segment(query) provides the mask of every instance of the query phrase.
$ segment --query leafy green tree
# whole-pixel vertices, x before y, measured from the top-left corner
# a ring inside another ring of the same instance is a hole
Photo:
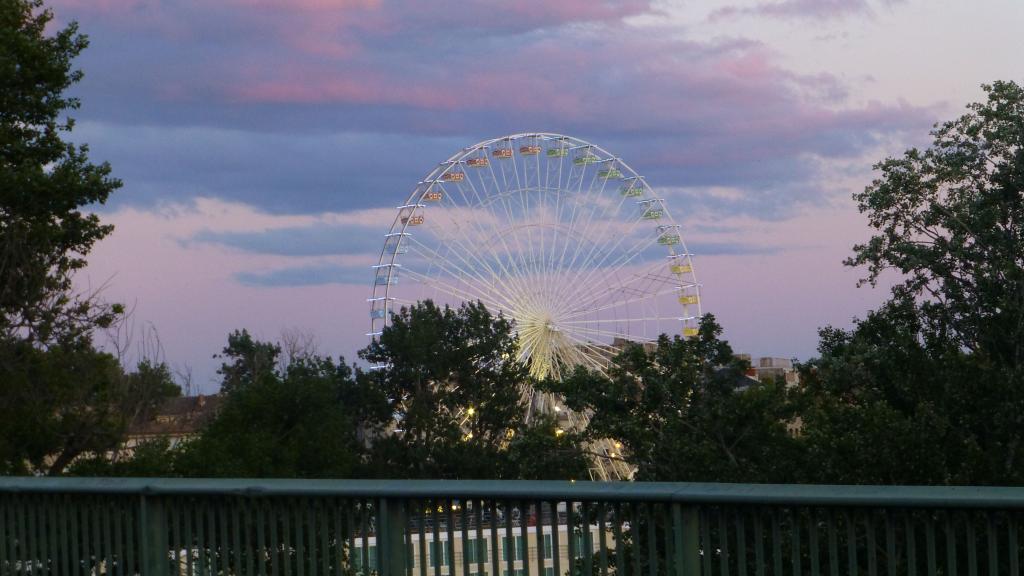
[[[72,274],[86,265],[84,257],[96,242],[111,232],[112,226],[100,224],[97,215],[81,211],[83,207],[102,203],[122,183],[111,177],[108,164],[95,165],[88,160],[88,146],[71,144],[62,139],[74,126],[73,120],[64,114],[79,107],[79,101],[64,93],[82,78],[82,71],[72,69],[72,62],[89,43],[74,22],[48,36],[45,31],[53,16],[49,10],[42,10],[42,0],[0,0],[0,336],[47,344],[76,336],[112,321],[115,310],[98,304],[93,297],[78,298],[72,291]]]
[[[821,357],[805,366],[802,378],[807,392],[804,433],[819,480],[843,482],[1009,484],[1024,484],[1024,89],[1011,81],[984,86],[988,101],[968,105],[968,114],[935,127],[933,145],[925,151],[913,149],[875,165],[881,175],[856,198],[876,232],[867,243],[855,246],[847,265],[868,267],[867,282],[875,282],[890,269],[901,275],[889,302],[850,331],[827,329],[822,332]]]
[[[113,229],[83,208],[103,203],[121,183],[110,175],[110,165],[90,163],[87,146],[72,144],[64,139],[75,124],[67,114],[80,106],[78,100],[65,94],[83,76],[71,63],[89,43],[74,23],[48,33],[54,15],[37,0],[0,0],[0,470],[9,473],[59,473],[77,457],[114,447],[126,424],[118,408],[124,406],[132,387],[114,357],[96,350],[90,338],[95,329],[109,326],[124,310],[120,306],[102,304],[94,294],[79,295],[73,290],[73,274],[83,267],[90,248]]]
[[[223,405],[215,418],[203,431],[199,438],[186,444],[174,457],[176,474],[188,476],[245,477],[350,477],[362,475],[366,438],[388,414],[381,394],[356,382],[351,368],[342,361],[338,363],[315,356],[297,358],[282,368],[276,368],[280,347],[271,343],[255,341],[246,331],[231,333],[222,357],[227,360],[221,372],[224,377]]]
[[[961,416],[953,402],[969,373],[966,355],[947,342],[925,341],[921,338],[921,322],[914,305],[888,304],[859,322],[851,332],[829,328],[821,330],[820,357],[804,365],[801,372],[802,404],[802,440],[807,451],[809,479],[818,483],[859,484],[932,484],[949,482],[952,467],[965,456],[957,421]]]
[[[107,459],[109,454],[115,454],[132,419],[146,417],[161,399],[180,394],[180,389],[174,383],[166,366],[142,363],[135,372],[126,374],[113,355],[95,350],[86,338],[41,349],[22,339],[0,347],[0,396],[18,404],[0,407],[0,474],[60,474],[75,460],[81,458]]]
[[[547,382],[548,387],[564,394],[568,408],[592,412],[587,434],[590,439],[610,438],[622,444],[625,459],[636,468],[636,479],[650,481],[709,481],[762,482],[791,480],[800,449],[787,430],[787,424],[794,416],[784,385],[758,383],[745,376],[746,363],[736,359],[728,343],[720,339],[721,328],[710,314],[701,320],[698,337],[690,339],[661,337],[650,351],[639,344],[628,345],[613,361],[606,375],[579,368],[565,382]]]
[[[868,267],[867,281],[874,282],[886,270],[897,270],[904,278],[894,289],[894,299],[918,302],[925,330],[939,337],[947,337],[960,346],[1013,373],[1015,379],[1024,365],[1024,88],[1013,82],[997,82],[983,87],[988,96],[987,102],[970,104],[968,113],[933,130],[933,145],[925,151],[910,149],[901,157],[888,159],[874,166],[882,175],[855,198],[876,232],[867,243],[855,246],[848,265]]]
[[[367,362],[385,367],[363,375],[366,381],[385,392],[394,421],[388,433],[374,439],[372,449],[372,473],[385,477],[442,478],[495,478],[578,477],[586,467],[583,458],[571,438],[556,438],[552,421],[542,419],[526,424],[527,403],[523,394],[530,382],[527,368],[517,360],[518,342],[509,319],[491,314],[482,303],[466,303],[457,309],[441,308],[429,300],[400,310],[378,340],[359,353]]]

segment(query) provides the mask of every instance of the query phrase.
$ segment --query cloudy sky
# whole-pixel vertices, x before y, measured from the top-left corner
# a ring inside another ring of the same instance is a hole
[[[191,370],[197,390],[216,389],[215,354],[235,327],[272,340],[288,329],[316,335],[321,352],[353,358],[366,339],[370,267],[397,206],[427,171],[465,145],[504,134],[533,131],[565,132],[598,144],[628,161],[668,202],[693,253],[703,288],[704,309],[717,315],[735,349],[759,355],[813,357],[820,325],[845,326],[884,299],[884,291],[855,287],[860,274],[840,262],[869,232],[849,196],[870,181],[873,162],[926,142],[932,123],[959,115],[966,103],[983,98],[979,84],[998,79],[1024,80],[1024,3],[1019,0],[743,0],[727,1],[486,0],[50,0],[59,22],[77,20],[93,42],[78,62],[87,75],[76,91],[83,101],[74,138],[90,144],[94,160],[109,160],[125,185],[100,212],[117,230],[95,250],[81,284],[86,289],[104,286],[106,298],[135,305],[136,324],[156,327],[169,364]]]

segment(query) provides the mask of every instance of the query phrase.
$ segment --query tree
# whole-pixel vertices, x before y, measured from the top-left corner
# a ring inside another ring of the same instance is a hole
[[[997,82],[984,87],[988,101],[969,105],[967,114],[933,129],[933,145],[924,151],[913,149],[874,166],[882,174],[855,198],[876,233],[866,243],[855,246],[847,265],[868,267],[865,281],[873,283],[889,269],[901,274],[888,303],[849,331],[827,329],[822,332],[821,357],[805,366],[802,377],[809,398],[804,429],[811,457],[825,481],[864,482],[1003,484],[1024,484],[1024,88],[1012,82]]]
[[[54,18],[39,0],[0,0],[0,469],[9,473],[59,473],[73,460],[87,453],[112,449],[126,425],[118,410],[131,386],[114,357],[94,349],[91,332],[110,325],[124,308],[99,302],[96,294],[76,294],[72,282],[74,273],[82,268],[92,246],[112,230],[83,208],[103,203],[121,183],[110,175],[110,165],[90,163],[87,145],[78,146],[63,140],[75,125],[67,113],[78,108],[79,101],[65,94],[83,75],[71,63],[89,43],[74,22],[48,36],[47,28]]]
[[[21,339],[0,347],[0,398],[18,403],[0,407],[0,474],[61,474],[75,459],[96,458],[103,460],[116,453],[130,423],[135,419],[145,418],[162,398],[181,394],[166,367],[142,362],[134,372],[126,374],[114,356],[95,350],[86,338],[43,349]]]
[[[787,431],[787,422],[794,417],[783,384],[760,384],[744,376],[747,365],[735,357],[728,343],[720,339],[721,328],[710,314],[701,319],[698,337],[690,339],[662,335],[652,350],[632,343],[614,358],[607,375],[578,368],[565,382],[546,382],[548,388],[563,393],[569,409],[592,412],[587,434],[588,439],[610,438],[622,444],[625,459],[636,468],[636,479],[650,481],[714,481],[753,482],[788,481],[799,467],[793,465],[799,450]]]
[[[313,355],[296,358],[282,368],[276,367],[280,347],[275,344],[256,341],[244,331],[232,333],[222,355],[228,360],[222,369],[224,402],[218,414],[197,439],[186,444],[175,458],[175,473],[186,476],[249,477],[355,477],[363,475],[366,438],[388,414],[380,393],[357,382],[350,367],[342,360],[338,363]]]
[[[83,212],[82,207],[104,203],[110,193],[122,184],[110,176],[109,164],[90,164],[87,145],[76,146],[61,139],[74,128],[73,119],[62,115],[79,107],[79,100],[65,95],[66,90],[82,78],[82,71],[72,69],[72,61],[89,44],[74,22],[48,37],[45,29],[53,18],[50,10],[41,10],[42,0],[0,0],[0,191],[0,335],[46,344],[76,336],[113,320],[111,308],[99,305],[92,297],[77,298],[72,292],[72,274],[86,265],[84,257],[98,240],[110,233],[112,226],[100,224],[97,215]]]
[[[585,461],[571,438],[557,438],[553,422],[541,418],[527,425],[524,392],[531,383],[526,366],[517,360],[518,343],[511,320],[491,314],[482,303],[465,303],[457,309],[441,308],[428,300],[400,310],[377,340],[359,353],[361,357],[372,364],[385,367],[363,375],[367,382],[385,392],[394,420],[390,432],[374,440],[372,450],[373,473],[385,477],[444,478],[494,478],[579,477],[585,469]]]
[[[855,246],[847,265],[868,267],[867,281],[874,282],[884,270],[894,269],[903,275],[903,281],[894,288],[894,299],[919,302],[925,330],[938,336],[951,338],[955,343],[1016,374],[1024,365],[1024,88],[1013,82],[997,82],[983,87],[988,96],[987,102],[968,105],[969,113],[932,130],[933,145],[925,151],[910,149],[901,158],[890,158],[874,166],[882,175],[855,198],[876,232],[867,243]]]

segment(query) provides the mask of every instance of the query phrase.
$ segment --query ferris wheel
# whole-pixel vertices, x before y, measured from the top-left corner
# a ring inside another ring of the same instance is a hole
[[[691,256],[664,199],[657,196],[647,182],[620,159],[600,147],[577,138],[553,133],[524,133],[487,140],[462,149],[428,173],[398,208],[375,266],[370,307],[371,339],[382,333],[399,307],[428,298],[445,303],[477,301],[515,321],[520,344],[519,355],[535,378],[560,377],[578,365],[602,371],[617,348],[627,341],[650,342],[663,333],[696,336],[701,302]]]

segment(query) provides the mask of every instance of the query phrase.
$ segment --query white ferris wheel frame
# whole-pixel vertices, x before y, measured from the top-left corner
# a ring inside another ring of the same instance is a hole
[[[413,303],[400,298],[401,292],[396,286],[400,275],[408,276],[457,300],[483,302],[493,313],[501,312],[518,320],[517,307],[531,307],[534,290],[527,275],[553,271],[537,268],[545,261],[535,258],[532,234],[527,241],[532,257],[526,258],[520,244],[517,258],[506,244],[507,260],[496,259],[496,267],[471,250],[480,248],[479,239],[503,244],[508,233],[531,227],[564,228],[565,245],[559,259],[559,268],[566,263],[570,234],[581,236],[570,263],[572,269],[586,244],[595,209],[581,231],[576,229],[576,211],[582,203],[622,196],[603,208],[602,217],[614,203],[616,216],[627,202],[633,201],[642,207],[641,216],[631,219],[629,233],[621,235],[600,261],[591,263],[596,247],[589,248],[577,273],[578,287],[569,294],[564,287],[551,287],[558,299],[574,297],[597,308],[581,311],[578,299],[575,309],[561,315],[559,325],[567,327],[565,342],[580,353],[560,358],[602,371],[609,354],[602,340],[618,337],[640,342],[654,341],[659,334],[647,336],[602,329],[601,324],[678,320],[680,334],[693,337],[701,310],[700,288],[694,271],[693,258],[663,198],[658,198],[646,180],[619,158],[594,143],[557,133],[520,133],[487,140],[466,147],[439,164],[420,181],[397,210],[378,257],[370,299],[370,338],[375,340],[390,323],[397,306]],[[489,228],[472,218],[462,222],[452,215],[453,211],[486,208],[500,221],[493,205],[501,203],[510,217],[508,199],[516,195],[526,210],[530,191],[556,194],[557,219],[551,226],[517,221],[502,229]],[[633,303],[628,301],[601,304],[601,299],[616,290],[637,292],[635,304],[677,292],[680,315],[587,320],[587,314]],[[433,206],[444,207],[452,226],[442,255],[441,246],[431,247],[420,242],[413,231],[436,211]],[[600,282],[629,264],[638,255],[667,237],[673,242],[665,245],[667,261],[650,262],[627,281],[608,286]],[[657,234],[623,253],[615,253],[638,225],[655,221]],[[434,257],[425,273],[402,266],[401,255],[416,249],[421,257]],[[540,340],[532,341],[520,330],[521,356],[525,361],[539,353]],[[488,190],[482,177],[479,191],[469,173],[488,167],[496,190]],[[560,223],[563,195],[574,204],[568,225]],[[618,177],[604,177],[601,187],[595,191],[594,182],[601,168],[618,171]],[[573,182],[573,172],[578,169],[579,191],[563,189],[563,172],[568,171],[566,187]],[[645,281],[664,285],[648,294],[638,288]],[[476,294],[458,287],[468,279],[476,280]],[[623,182],[636,189],[630,195],[614,193]],[[590,189],[582,190],[586,172],[594,167]],[[470,255],[456,254],[458,260],[447,258],[455,244]],[[520,143],[539,148],[531,154],[521,154]],[[493,165],[499,164],[505,187],[501,187]],[[550,184],[556,158],[558,175],[554,189]],[[581,165],[574,161],[574,156],[593,155]],[[551,149],[562,149],[557,158],[548,154]],[[611,195],[604,188],[614,181]],[[655,219],[646,218],[651,211],[657,212]],[[479,235],[477,243],[467,231]],[[618,258],[605,263],[613,253]],[[531,187],[529,169],[535,179]]]

